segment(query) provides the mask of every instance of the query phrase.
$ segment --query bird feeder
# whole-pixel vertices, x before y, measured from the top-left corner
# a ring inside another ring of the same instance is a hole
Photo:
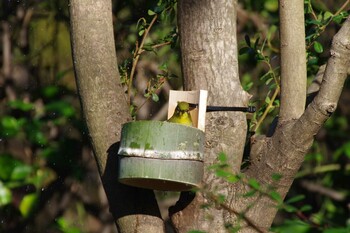
[[[172,116],[178,101],[184,101],[192,104],[196,104],[197,107],[190,112],[193,123],[193,127],[180,124],[163,121],[143,121],[129,122],[123,125],[121,135],[118,164],[118,174],[119,182],[129,185],[144,188],[168,191],[186,191],[199,186],[201,182],[203,174],[203,165],[205,136],[204,132],[205,126],[205,118],[207,95],[207,91],[202,90],[198,91],[171,91],[169,96],[168,119]]]

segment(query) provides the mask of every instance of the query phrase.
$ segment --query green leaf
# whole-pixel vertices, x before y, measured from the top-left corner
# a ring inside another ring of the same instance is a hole
[[[142,36],[144,34],[145,30],[146,29],[141,29],[138,33],[139,36]]]
[[[74,224],[72,224],[65,219],[65,218],[62,217],[56,220],[56,221],[61,231],[65,233],[81,233],[81,230],[80,232],[79,228],[72,226]]]
[[[253,190],[249,191],[242,196],[244,197],[251,197],[255,195],[256,194],[256,190]]]
[[[225,153],[221,152],[220,152],[218,156],[218,160],[222,163],[227,163],[227,157]]]
[[[239,55],[247,54],[251,53],[252,49],[248,47],[244,47],[239,50]]]
[[[306,233],[310,232],[311,225],[307,223],[303,222],[299,220],[285,220],[285,221],[282,225],[276,226],[273,227],[272,232],[279,233]]]
[[[302,212],[312,211],[310,210],[312,210],[312,206],[310,205],[306,205],[302,206],[299,210]]]
[[[52,98],[58,95],[59,93],[59,87],[55,86],[45,86],[47,87],[43,88],[41,92],[43,96],[48,98]]]
[[[38,194],[36,193],[32,193],[25,196],[24,197],[21,202],[19,206],[19,209],[23,217],[27,218],[28,217],[32,214],[34,210],[37,205],[38,201]]]
[[[10,179],[12,172],[16,165],[16,160],[9,155],[0,155],[0,179],[5,181]]]
[[[323,52],[323,48],[322,44],[321,44],[318,42],[316,40],[313,46],[316,52],[318,53],[322,53]]]
[[[285,205],[284,208],[285,211],[290,213],[294,213],[298,211],[299,210],[295,207],[291,205]]]
[[[188,233],[207,233],[205,231],[195,230],[191,230],[191,231],[186,232]]]
[[[298,202],[304,199],[305,199],[305,195],[299,195],[295,196],[291,198],[284,202],[289,204],[293,203]]]
[[[260,185],[256,179],[249,179],[248,183],[250,187],[255,188],[253,189],[259,190],[260,189]]]
[[[0,126],[0,134],[6,137],[9,137],[14,136],[20,131],[23,121],[17,119],[11,116],[5,116],[1,119]]]
[[[150,15],[151,16],[157,14],[155,12],[149,9],[148,11],[148,15]]]
[[[330,229],[326,229],[322,232],[325,233],[349,233],[349,229],[347,228],[328,228]]]
[[[159,101],[159,97],[156,93],[152,93],[152,99],[154,102],[158,102]]]
[[[253,82],[250,82],[246,84],[243,86],[243,88],[245,91],[249,91],[252,87],[254,84]]]
[[[327,20],[331,18],[332,16],[333,18],[333,14],[331,12],[327,11],[324,13],[324,20]]]
[[[19,164],[21,165],[17,165],[12,172],[11,176],[11,180],[23,180],[29,176],[32,173],[33,169],[31,166],[24,164]]]
[[[282,202],[282,198],[279,193],[275,191],[271,191],[269,194],[270,198],[280,203]]]
[[[240,180],[240,177],[234,174],[230,174],[227,178],[226,176],[226,180],[231,183],[235,183]]]
[[[275,181],[279,181],[282,177],[282,175],[277,173],[273,173],[275,174],[272,174],[272,179]]]
[[[215,173],[217,177],[221,177],[224,178],[228,177],[231,173],[228,172],[224,170],[220,169],[221,170],[217,170]]]
[[[245,35],[245,41],[248,47],[251,47],[251,43],[250,38],[248,35]]]
[[[265,1],[264,5],[265,9],[271,12],[277,12],[278,10],[278,1],[276,0],[268,0],[266,1]]]
[[[57,101],[50,103],[45,106],[45,110],[54,116],[59,115],[66,117],[73,117],[75,114],[75,110],[71,105],[71,104],[65,101],[61,100],[62,101]]]
[[[11,203],[12,199],[12,195],[11,190],[4,186],[6,185],[2,184],[4,183],[0,181],[0,207],[8,204]]]
[[[258,37],[255,42],[254,45],[254,49],[256,50],[259,43],[260,37]]]
[[[350,142],[347,142],[347,143],[343,145],[343,149],[345,154],[349,159],[350,157]]]
[[[217,202],[221,204],[225,202],[226,198],[226,196],[222,194],[219,194],[217,197]]]
[[[8,103],[11,108],[14,109],[18,109],[22,111],[25,111],[26,112],[31,110],[34,109],[34,105],[31,103],[27,103],[23,101],[19,100],[13,100],[15,101],[11,101]]]

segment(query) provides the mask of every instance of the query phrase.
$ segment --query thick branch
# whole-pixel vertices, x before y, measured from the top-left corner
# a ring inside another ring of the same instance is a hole
[[[347,71],[350,64],[350,19],[347,19],[341,29],[336,35],[333,40],[331,51],[331,56],[328,61],[319,93],[307,108],[302,116],[296,120],[280,123],[273,137],[259,139],[257,143],[253,145],[251,153],[254,153],[251,166],[246,173],[247,177],[252,177],[256,179],[262,184],[271,185],[279,192],[282,197],[286,195],[304,159],[305,154],[312,144],[315,136],[324,123],[335,110],[345,81],[347,77]],[[263,219],[264,227],[269,228],[277,209],[268,205],[256,205],[247,216],[253,219]],[[262,197],[257,203],[268,203],[270,198]],[[278,174],[282,177],[278,182],[272,178],[274,174]],[[240,186],[235,189],[240,191]]]
[[[306,131],[311,136],[315,135],[319,130],[323,124],[335,110],[346,79],[348,75],[348,68],[350,65],[350,17],[344,23],[339,32],[334,36],[330,53],[331,57],[329,58],[319,92],[315,98],[305,111],[301,118],[296,123],[295,139],[301,144],[304,138],[297,135],[304,135]]]
[[[153,192],[126,186],[117,182],[117,159],[118,141],[120,136],[121,124],[129,120],[128,108],[120,84],[115,50],[113,33],[111,1],[107,0],[70,0],[70,8],[72,43],[76,80],[81,103],[95,157],[109,202],[111,211],[115,218],[120,232],[139,232],[142,228],[143,232],[163,232],[163,225]]]
[[[304,0],[296,0],[292,1],[288,0],[279,0],[280,24],[280,35],[281,57],[281,97],[280,122],[288,120],[300,118],[305,108],[306,90],[306,79],[307,75],[306,70],[305,39],[304,12]]]
[[[208,104],[223,106],[246,106],[250,96],[241,88],[238,72],[238,66],[236,32],[236,1],[229,1],[221,0],[217,1],[205,0],[200,1],[192,0],[181,0],[178,5],[178,17],[182,58],[182,68],[186,90],[193,90],[204,89],[208,90]],[[206,152],[205,167],[217,162],[217,156],[221,151],[226,154],[234,172],[239,172],[242,158],[246,135],[246,119],[244,113],[217,112],[207,113],[206,128]],[[222,217],[225,210],[213,208],[204,211],[200,206],[209,200],[198,194],[194,200],[183,200],[189,196],[183,195],[177,206],[180,211],[173,216],[174,224],[182,233],[192,229],[223,232],[226,219]],[[211,191],[217,189],[229,196],[228,187],[221,186],[219,179],[205,168],[204,182]],[[207,214],[214,216],[212,221],[207,220]]]

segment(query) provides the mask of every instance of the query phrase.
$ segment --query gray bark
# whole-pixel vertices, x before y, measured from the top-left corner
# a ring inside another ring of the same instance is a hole
[[[208,90],[208,105],[231,106],[247,106],[250,95],[243,90],[240,83],[238,72],[238,59],[236,35],[236,15],[237,1],[215,1],[205,0],[200,2],[185,0],[178,3],[179,14],[178,18],[182,57],[182,69],[186,90],[193,90],[203,89]],[[208,166],[217,163],[217,157],[220,152],[224,152],[228,157],[229,163],[232,168],[231,172],[238,173],[241,165],[247,130],[246,118],[244,113],[214,112],[216,113],[207,113],[206,128],[205,174],[203,182],[208,190],[218,190],[221,194],[229,196],[229,186],[223,185],[220,180],[213,173],[208,171]],[[173,208],[171,212],[176,212],[172,217],[176,229],[180,232],[186,232],[192,229],[196,229],[208,231],[225,232],[225,210],[212,208],[203,210],[200,205],[209,201],[199,193],[195,198],[183,211],[175,211],[190,200],[191,196],[183,194],[177,206]]]
[[[88,129],[95,157],[110,206],[110,210],[116,221],[119,232],[163,232],[163,224],[153,192],[124,185],[117,182],[117,158],[118,142],[121,130],[121,124],[130,120],[128,108],[120,83],[115,50],[113,33],[111,1],[107,0],[88,0],[84,1],[70,0],[71,35],[75,73],[78,91],[84,116]]]
[[[279,121],[281,122],[287,120],[295,119],[299,118],[304,111],[305,107],[307,76],[306,68],[305,41],[304,10],[304,0],[298,0],[292,1],[284,0],[280,0],[279,3],[280,29],[281,67],[281,103],[279,115]]]

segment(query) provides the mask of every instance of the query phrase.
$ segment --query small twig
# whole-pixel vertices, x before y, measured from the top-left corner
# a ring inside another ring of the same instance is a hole
[[[278,84],[273,95],[271,99],[270,100],[270,101],[263,114],[259,119],[256,125],[255,126],[253,131],[256,132],[257,130],[260,126],[266,117],[273,105],[273,103],[279,93],[280,89],[280,87]]]
[[[338,10],[334,15],[337,15],[341,13],[350,2],[350,0],[345,1],[344,3]]]
[[[305,180],[304,180],[300,183],[302,187],[311,192],[315,192],[328,197],[332,199],[337,201],[341,201],[345,200],[346,196],[345,194],[329,188],[323,186],[319,184],[315,183]]]
[[[297,174],[296,178],[300,178],[305,176],[314,174],[330,172],[335,171],[337,171],[341,169],[341,165],[339,164],[330,164],[326,165],[313,168],[315,169],[306,170],[302,171]],[[346,171],[350,171],[350,164],[348,164],[344,166]]]
[[[210,192],[206,192],[202,194],[204,194],[210,199],[213,201],[225,210],[237,216],[241,216],[248,225],[256,230],[257,232],[262,233],[267,233],[269,232],[265,230],[256,225],[253,221],[244,214],[242,214],[236,210],[224,203],[219,202],[217,196]]]
[[[132,67],[130,75],[128,90],[128,98],[129,106],[131,103],[131,97],[132,85],[135,72],[137,64],[139,60],[141,54],[145,51],[143,48],[145,42],[150,30],[155,22],[158,16],[159,15],[155,14],[151,22],[145,31],[142,38],[140,45],[138,47],[138,43],[137,41],[133,59]]]
[[[167,41],[167,42],[162,43],[151,46],[153,49],[158,48],[163,46],[168,45],[172,43],[171,41]]]

